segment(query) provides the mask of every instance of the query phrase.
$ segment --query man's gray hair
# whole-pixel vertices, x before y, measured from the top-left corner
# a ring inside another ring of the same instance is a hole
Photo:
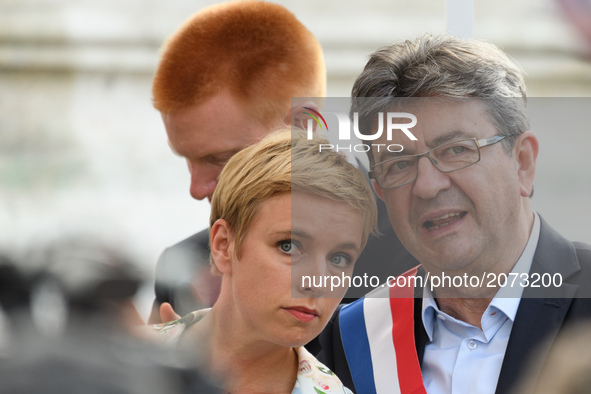
[[[529,121],[526,112],[526,89],[521,68],[495,45],[477,40],[466,40],[444,35],[424,35],[413,42],[409,41],[384,47],[373,53],[364,69],[355,82],[352,91],[352,98],[351,116],[356,111],[359,115],[359,131],[369,134],[379,112],[386,112],[402,100],[398,98],[421,97],[442,97],[454,99],[467,99],[474,98],[483,99],[493,122],[500,134],[509,136],[502,141],[506,151],[510,154],[516,137],[529,129]],[[370,161],[374,163],[370,154]]]

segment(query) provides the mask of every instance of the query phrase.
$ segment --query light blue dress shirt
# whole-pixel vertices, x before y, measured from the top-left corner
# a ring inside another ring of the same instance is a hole
[[[508,341],[523,290],[521,286],[501,288],[488,306],[481,319],[481,329],[450,316],[439,309],[428,286],[424,286],[423,298],[422,320],[430,341],[426,345],[421,368],[426,391],[430,394],[479,394],[494,393],[495,391]],[[538,215],[534,212],[534,224],[528,242],[524,251],[511,272],[519,274],[529,273],[539,238],[540,222]]]

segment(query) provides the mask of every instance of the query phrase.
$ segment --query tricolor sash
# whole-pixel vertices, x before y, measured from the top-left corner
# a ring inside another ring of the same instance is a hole
[[[414,286],[400,287],[384,285],[360,300],[345,306],[340,310],[339,324],[342,343],[357,393],[366,394],[400,393],[405,394],[426,394],[415,345],[414,330]],[[418,266],[400,276],[416,276]]]

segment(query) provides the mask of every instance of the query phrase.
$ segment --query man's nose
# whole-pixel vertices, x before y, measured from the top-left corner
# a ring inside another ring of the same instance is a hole
[[[188,162],[191,179],[190,186],[190,193],[193,198],[197,200],[202,200],[211,196],[213,193],[217,185],[218,177],[222,169],[220,168],[205,164],[194,163]]]
[[[447,173],[443,173],[436,167],[431,158],[427,156],[424,156],[419,159],[417,172],[417,177],[413,186],[413,194],[422,199],[430,199],[435,198],[440,191],[449,189],[451,186],[451,180]]]

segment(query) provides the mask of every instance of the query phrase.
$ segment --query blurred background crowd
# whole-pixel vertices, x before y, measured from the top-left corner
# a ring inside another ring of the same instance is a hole
[[[16,257],[52,239],[82,233],[129,254],[139,267],[140,289],[134,300],[142,317],[146,319],[153,296],[153,271],[158,255],[166,247],[207,226],[209,203],[192,200],[188,192],[188,172],[182,159],[171,154],[159,115],[151,103],[151,81],[162,42],[188,15],[214,2],[191,0],[101,0],[0,0],[0,251]],[[591,1],[548,0],[494,1],[473,0],[473,21],[473,36],[499,45],[525,68],[530,97],[555,97],[564,107],[572,107],[564,97],[591,97],[591,39],[583,18],[591,14]],[[446,1],[436,0],[373,0],[348,2],[304,0],[300,1],[276,1],[292,11],[320,41],[325,51],[328,79],[328,96],[348,96],[353,82],[372,51],[384,45],[426,33],[446,33]],[[585,219],[591,217],[588,201],[591,191],[586,154],[591,138],[589,122],[579,121],[565,126],[556,113],[556,126],[539,134],[541,146],[534,204],[567,238],[589,242],[591,234]],[[578,98],[576,107],[584,109],[590,101]]]

